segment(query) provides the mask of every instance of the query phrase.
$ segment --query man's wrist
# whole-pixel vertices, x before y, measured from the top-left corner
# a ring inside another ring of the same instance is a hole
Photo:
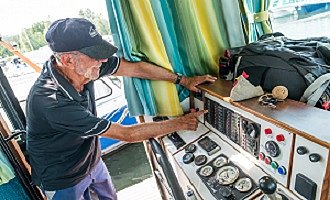
[[[175,82],[173,83],[177,84],[180,84],[181,81],[183,76],[182,74],[176,73],[177,76]]]

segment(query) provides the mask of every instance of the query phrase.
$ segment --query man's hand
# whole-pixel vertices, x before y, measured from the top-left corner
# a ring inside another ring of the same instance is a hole
[[[207,113],[207,110],[203,110],[196,112],[192,112],[181,117],[177,118],[177,122],[178,126],[181,126],[180,130],[193,130],[193,131],[197,130],[198,126],[198,122],[197,117],[203,114]]]
[[[190,91],[199,92],[198,88],[196,86],[201,84],[209,82],[210,83],[214,83],[217,79],[218,78],[208,75],[204,75],[204,76],[186,77],[182,77],[181,82],[180,80],[180,85],[181,85],[190,90]]]

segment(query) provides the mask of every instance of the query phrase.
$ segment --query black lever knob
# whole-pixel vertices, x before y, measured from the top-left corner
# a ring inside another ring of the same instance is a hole
[[[190,153],[186,153],[185,155],[184,153],[183,159],[183,163],[188,164],[194,161],[195,157],[194,154]]]
[[[306,147],[304,146],[299,146],[297,149],[297,153],[300,155],[304,155],[304,154],[308,153],[308,151]]]
[[[270,195],[275,193],[277,186],[276,182],[272,177],[268,176],[265,176],[259,179],[259,186],[263,193],[267,195]]]
[[[321,156],[320,155],[316,153],[313,153],[309,155],[309,160],[312,162],[317,162],[321,160]]]

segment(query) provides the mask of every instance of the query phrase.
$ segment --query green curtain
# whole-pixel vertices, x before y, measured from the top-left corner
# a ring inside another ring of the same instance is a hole
[[[131,61],[147,61],[169,70],[183,74],[187,76],[203,75],[208,73],[216,76],[218,72],[218,59],[223,54],[224,50],[231,47],[240,46],[245,44],[243,31],[241,23],[239,5],[237,1],[201,0],[111,0],[106,0],[109,17],[111,31],[114,37],[114,41],[119,50],[117,55]],[[128,102],[129,111],[131,116],[145,115],[149,115],[153,116],[157,115],[176,116],[182,114],[182,109],[179,103],[188,96],[189,92],[185,89],[181,87],[165,81],[155,81],[143,80],[135,78],[124,78],[125,95]]]
[[[268,33],[272,33],[271,23],[270,22],[268,10],[270,6],[271,0],[239,0],[241,13],[242,13],[242,21],[245,35],[246,43],[250,43],[258,40],[258,38],[264,34]]]

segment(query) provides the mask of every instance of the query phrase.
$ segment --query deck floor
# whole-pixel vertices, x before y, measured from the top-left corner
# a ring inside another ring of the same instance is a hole
[[[143,143],[135,143],[133,144],[127,144],[121,148],[117,151],[103,155],[102,157],[107,166],[113,181],[114,185],[117,190],[118,200],[160,200],[162,199],[151,170],[150,166],[144,147]]]
[[[151,177],[139,183],[126,188],[117,192],[118,198],[118,200],[133,200],[131,199],[138,200],[162,200],[159,191],[157,187],[156,182],[154,177]]]

